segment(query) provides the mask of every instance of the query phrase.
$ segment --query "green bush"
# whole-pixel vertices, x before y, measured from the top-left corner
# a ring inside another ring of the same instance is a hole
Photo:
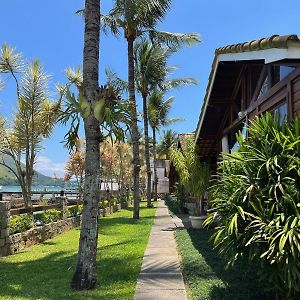
[[[111,201],[111,205],[115,206],[116,205],[120,202],[119,201],[117,198],[113,198]]]
[[[83,210],[83,204],[78,204],[80,205],[73,206],[68,208],[68,216],[71,217],[78,216],[76,215],[81,215]]]
[[[109,206],[108,200],[100,200],[99,204],[99,208],[102,209],[103,209]]]
[[[204,195],[209,187],[210,179],[210,170],[208,165],[202,163],[199,159],[197,152],[197,145],[195,144],[194,137],[190,137],[185,140],[185,145],[182,150],[176,149],[172,149],[170,152],[170,158],[179,176],[179,187],[181,190],[184,186],[184,190],[189,197],[189,201],[190,200],[195,203],[195,209],[194,214],[198,216],[202,215],[206,213],[204,203]]]
[[[83,204],[79,204],[77,207],[78,216],[79,215],[81,215],[83,211]]]
[[[41,213],[39,213],[34,215],[34,219],[37,221],[39,221],[43,224],[47,224],[49,223],[56,222],[61,219],[61,211],[55,209],[51,209]]]
[[[291,299],[300,293],[300,123],[298,118],[294,122],[281,124],[278,118],[267,115],[254,119],[248,130],[248,138],[244,140],[240,133],[238,137],[239,150],[229,154],[223,154],[223,161],[219,164],[218,175],[218,183],[211,189],[213,194],[212,209],[206,223],[210,224],[215,221],[218,223],[212,238],[216,247],[228,258],[229,264],[233,264],[239,257],[245,257],[254,262],[258,262],[260,266],[258,275],[261,281],[271,290],[275,290],[278,298]]]
[[[69,207],[68,210],[68,216],[71,217],[77,216],[77,210],[78,212],[77,206],[71,206],[73,207]]]
[[[16,233],[20,233],[28,230],[32,228],[33,226],[33,224],[32,217],[27,215],[18,215],[10,217],[9,226],[9,234],[11,235]]]

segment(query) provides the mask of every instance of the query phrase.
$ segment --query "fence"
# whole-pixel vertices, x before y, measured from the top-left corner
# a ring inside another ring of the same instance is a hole
[[[81,213],[78,209],[78,206],[68,206],[67,199],[65,196],[56,198],[57,204],[45,206],[37,206],[32,209],[33,215],[39,212],[41,213],[54,208],[60,211],[60,218],[54,222],[44,224],[32,223],[33,227],[28,230],[12,234],[10,234],[10,221],[12,216],[21,215],[25,212],[23,208],[11,209],[11,201],[0,201],[0,256],[6,256],[10,254],[16,253],[35,244],[40,243],[72,228],[80,226],[81,218]],[[99,216],[103,217],[111,213],[118,211],[121,207],[125,207],[129,204],[125,201],[122,206],[120,203],[115,203],[111,206],[107,207],[99,208]],[[77,210],[73,210],[71,216],[70,213],[71,209],[77,207]]]
[[[76,204],[79,199],[79,192],[73,191],[33,191],[31,199],[34,204],[36,204],[42,201],[46,200],[50,203],[54,203],[62,196],[66,197],[70,204]],[[2,192],[0,195],[0,202],[2,200],[11,202],[12,208],[21,208],[25,205],[22,196],[22,192]],[[117,197],[119,193],[118,191],[110,191],[109,194],[105,191],[100,191],[100,200],[107,199],[108,196],[113,197]]]

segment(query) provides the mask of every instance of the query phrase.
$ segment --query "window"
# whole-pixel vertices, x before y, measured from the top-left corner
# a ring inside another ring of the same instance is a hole
[[[295,70],[295,67],[291,66],[280,66],[280,80],[281,80],[291,73],[291,72]]]
[[[273,66],[273,83],[275,84],[282,80],[287,76],[293,71],[294,71],[296,67],[292,66],[286,66],[280,65],[282,66]]]
[[[271,110],[271,112],[273,115],[278,117],[281,123],[287,121],[288,115],[288,107],[286,99],[284,99],[281,103]]]
[[[264,81],[260,90],[258,97],[259,98],[265,94],[266,94],[267,90],[268,92],[269,86],[269,80],[268,76],[267,76]]]

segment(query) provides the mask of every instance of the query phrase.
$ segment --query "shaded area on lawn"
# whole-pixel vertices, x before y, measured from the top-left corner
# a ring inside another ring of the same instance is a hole
[[[137,221],[132,219],[131,209],[121,211],[110,216],[100,219],[97,263],[98,281],[96,289],[85,292],[73,292],[69,287],[71,278],[74,272],[78,247],[79,229],[74,229],[41,244],[31,247],[20,253],[0,260],[0,299],[47,299],[51,300],[72,299],[120,299],[124,300],[133,298],[136,282],[138,277],[145,248],[147,244],[156,209],[148,209],[144,207],[141,210],[141,219]]]
[[[239,299],[244,300],[264,300],[273,299],[271,295],[263,290],[256,277],[256,267],[245,262],[240,261],[232,268],[225,270],[225,263],[224,259],[220,257],[209,241],[212,231],[210,230],[197,230],[189,229],[176,232],[176,239],[182,259],[183,271],[183,275],[185,282],[189,288],[188,293],[191,299],[204,300],[226,300],[224,299],[237,300]]]

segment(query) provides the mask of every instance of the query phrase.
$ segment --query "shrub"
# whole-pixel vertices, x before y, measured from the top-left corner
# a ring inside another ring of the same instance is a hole
[[[208,166],[200,162],[197,152],[197,146],[194,141],[194,137],[190,137],[185,139],[185,145],[182,150],[174,149],[170,151],[170,158],[175,168],[179,175],[180,182],[180,186],[183,187],[195,204],[195,210],[194,214],[198,216],[205,213],[204,204],[204,194],[207,190],[209,186],[210,178],[210,170]]]
[[[73,206],[68,208],[68,216],[73,217],[79,215],[81,215],[83,210],[83,204],[78,204],[80,205]]]
[[[83,211],[83,204],[79,204],[77,207],[77,211],[78,215],[81,215]]]
[[[294,122],[281,124],[278,118],[267,115],[255,119],[251,124],[248,130],[248,138],[243,140],[241,133],[238,137],[239,150],[229,154],[223,154],[223,161],[219,164],[218,175],[218,182],[212,189],[213,196],[212,209],[206,223],[210,224],[216,219],[219,225],[212,236],[215,246],[219,248],[220,252],[228,257],[230,264],[234,263],[239,257],[246,256],[249,260],[260,264],[259,277],[270,289],[274,289],[279,297],[291,299],[300,292],[300,144],[300,123],[298,118]]]
[[[32,228],[33,226],[33,224],[32,217],[27,215],[18,215],[10,217],[9,226],[9,234],[11,235],[16,233],[20,233],[28,230]]]
[[[108,200],[101,200],[99,203],[99,208],[102,209],[103,209],[109,206]]]
[[[47,223],[57,222],[61,217],[61,211],[55,209],[51,209],[42,213],[36,214],[34,215],[34,219],[37,221],[39,221],[43,224],[49,224]]]

